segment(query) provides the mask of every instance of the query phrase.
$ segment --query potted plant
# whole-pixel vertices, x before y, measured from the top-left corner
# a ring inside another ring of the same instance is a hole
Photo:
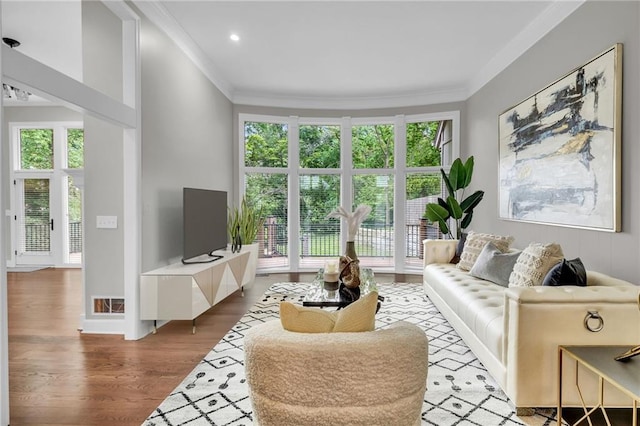
[[[462,231],[468,227],[473,217],[473,210],[480,202],[484,195],[484,191],[478,190],[465,198],[465,189],[469,186],[473,174],[474,162],[474,157],[470,156],[464,164],[461,159],[457,158],[452,164],[448,175],[441,167],[441,175],[447,189],[448,196],[445,200],[439,197],[437,203],[428,203],[426,207],[424,217],[433,223],[437,223],[442,233],[447,235],[453,240],[453,230],[450,226],[450,218],[455,226],[456,239],[460,239],[462,235]]]
[[[242,249],[250,252],[248,263],[242,285],[245,286],[253,281],[256,272],[259,252],[259,245],[256,241],[257,236],[264,223],[264,217],[262,212],[262,208],[254,208],[247,200],[244,195],[239,207],[229,208],[227,226],[233,252],[238,252]]]

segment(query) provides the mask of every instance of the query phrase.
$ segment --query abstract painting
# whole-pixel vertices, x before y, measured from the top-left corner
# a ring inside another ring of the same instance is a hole
[[[622,44],[617,44],[610,49],[503,113],[499,117],[499,217],[504,219],[617,232],[621,230],[620,186],[622,58]]]

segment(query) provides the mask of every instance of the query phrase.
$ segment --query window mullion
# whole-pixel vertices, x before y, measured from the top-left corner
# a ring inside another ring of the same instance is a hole
[[[64,125],[54,125],[50,126],[53,130],[53,169],[50,194],[50,212],[51,220],[55,221],[54,232],[51,233],[51,246],[55,264],[63,264],[63,235],[67,227],[63,225],[66,218],[66,213],[64,208],[66,199],[66,192],[62,190],[67,182],[66,175],[63,170],[66,166],[66,130]]]
[[[404,267],[406,255],[406,151],[406,123],[404,115],[396,115],[394,125],[395,129],[394,134],[395,139],[394,144],[395,185],[394,194],[394,262],[395,272],[404,273]]]
[[[340,205],[351,212],[353,201],[353,183],[352,185],[353,175],[352,146],[352,124],[351,117],[343,117],[341,125],[341,168],[342,172],[341,187]],[[340,236],[341,252],[344,252],[345,248],[344,245],[347,238],[347,231],[344,225],[344,221],[341,221]]]
[[[289,255],[290,269],[295,271],[299,270],[300,250],[300,185],[299,130],[299,117],[291,116],[288,122],[288,167],[289,183],[288,202],[289,210],[288,215]]]

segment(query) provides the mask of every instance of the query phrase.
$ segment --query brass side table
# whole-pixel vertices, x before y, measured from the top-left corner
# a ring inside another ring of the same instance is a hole
[[[612,426],[604,406],[604,382],[606,381],[632,399],[632,426],[638,426],[638,403],[640,399],[640,359],[633,358],[625,362],[613,360],[616,356],[629,349],[629,346],[559,346],[558,352],[559,360],[558,387],[558,410],[557,415],[558,425],[562,425],[562,397],[563,375],[563,354],[573,359],[576,365],[575,384],[581,399],[584,416],[575,422],[573,426],[577,425],[587,418],[591,425],[590,415],[599,409],[602,413],[608,426]],[[578,366],[582,366],[597,375],[599,392],[597,405],[590,409],[586,407],[578,381]]]

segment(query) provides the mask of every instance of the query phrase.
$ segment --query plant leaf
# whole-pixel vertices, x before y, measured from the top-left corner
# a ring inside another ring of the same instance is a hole
[[[444,208],[440,205],[435,203],[428,203],[425,210],[425,217],[430,221],[436,223],[436,222],[445,221],[450,217],[448,210]]]
[[[448,209],[438,204],[434,203],[430,203],[426,205],[425,213],[425,217],[433,223],[437,223],[441,232],[450,235],[450,231],[447,222],[450,216]],[[439,201],[445,202],[440,199]]]
[[[451,212],[449,208],[449,206],[445,200],[439,197],[438,198],[438,205],[440,205],[442,207],[448,212],[449,216],[451,216]]]
[[[449,174],[449,178],[451,186],[454,191],[464,188],[464,184],[466,181],[466,172],[465,167],[459,157],[453,163],[450,170]],[[454,195],[453,193],[449,195]]]
[[[463,214],[463,212],[458,202],[454,197],[450,196],[447,199],[447,201],[451,215],[456,220],[461,218]]]
[[[439,220],[438,223],[440,231],[444,234],[450,234],[450,233],[447,222],[443,220]]]
[[[465,171],[463,186],[460,188],[464,188],[468,187],[471,181],[473,173],[474,165],[474,157],[472,156],[468,158],[463,167]]]
[[[485,192],[479,190],[467,197],[461,202],[460,206],[464,213],[468,213],[472,211],[480,202],[483,198]]]
[[[464,217],[462,221],[460,226],[462,230],[468,227],[473,217],[473,211],[469,211]]]
[[[441,175],[442,175],[442,179],[445,183],[449,195],[454,195],[455,193],[454,189],[449,179],[444,170],[445,169],[440,169]]]

